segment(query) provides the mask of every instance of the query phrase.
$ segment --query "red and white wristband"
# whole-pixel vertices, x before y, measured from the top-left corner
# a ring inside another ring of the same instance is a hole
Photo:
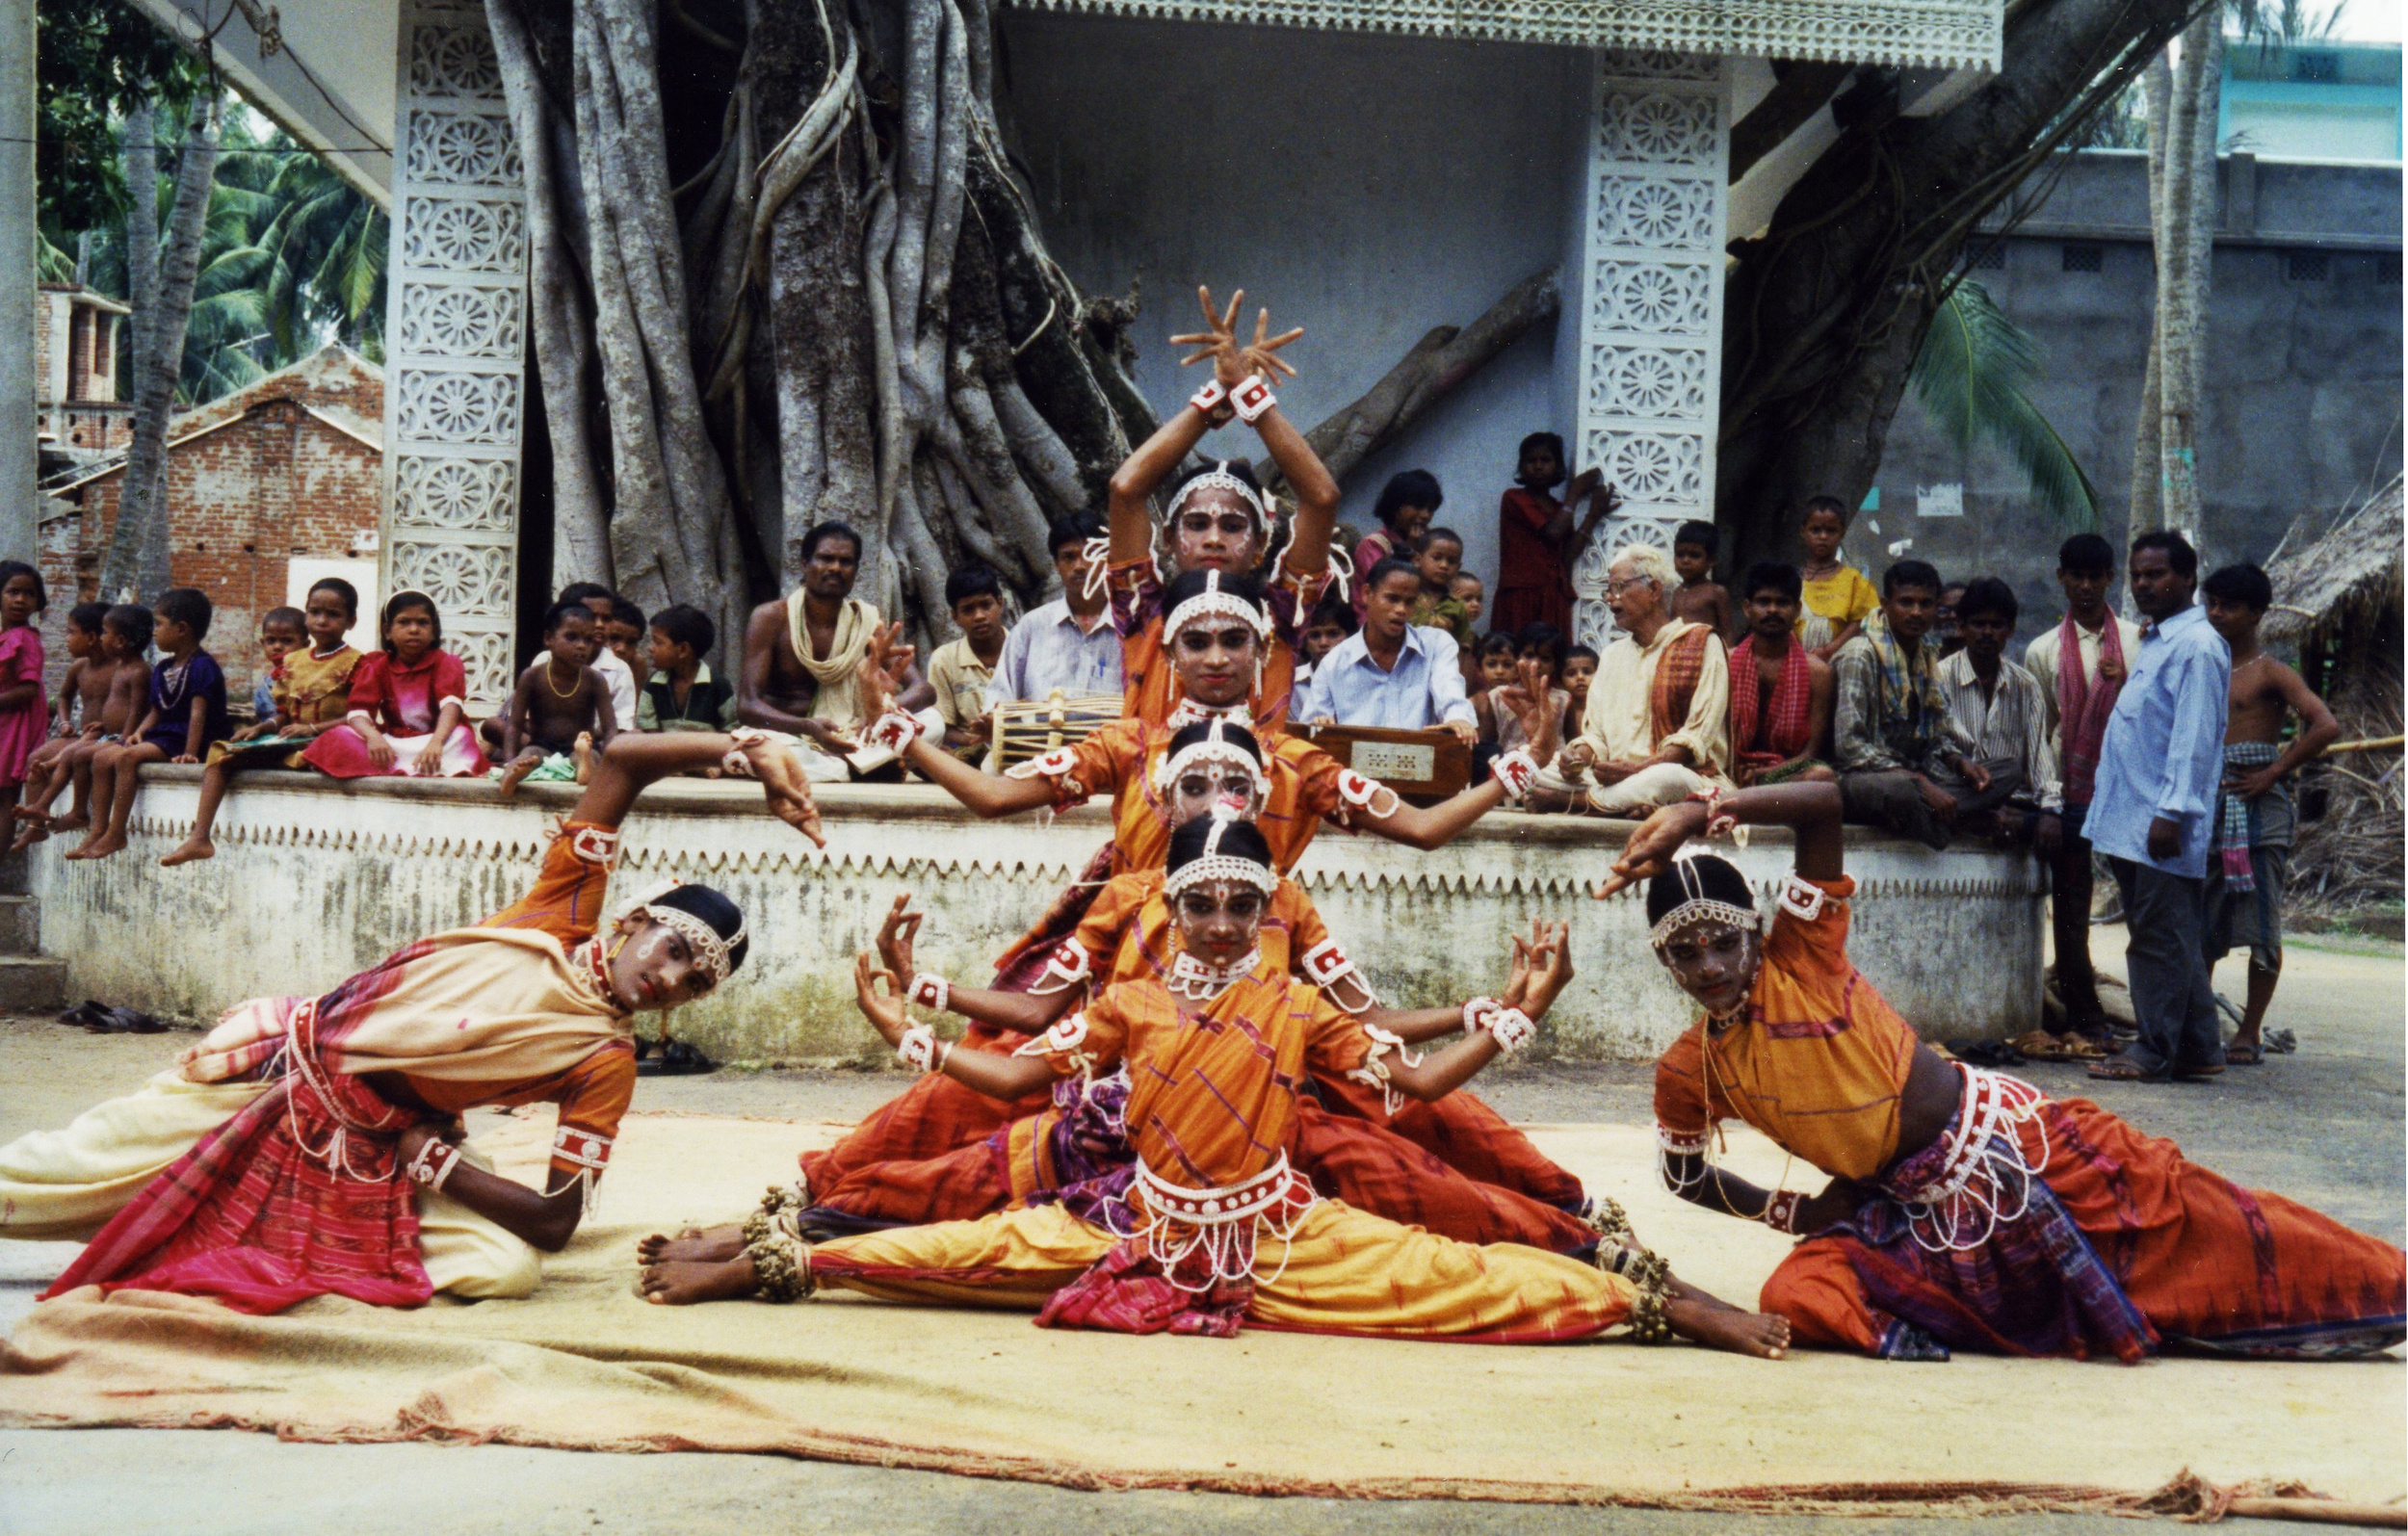
[[[914,976],[907,990],[907,998],[911,1003],[939,1012],[950,1011],[950,981],[945,977],[935,974],[921,973]]]
[[[1501,1007],[1492,1013],[1483,1024],[1503,1054],[1515,1054],[1525,1049],[1535,1039],[1537,1028],[1535,1022],[1518,1007]]]
[[[1792,1235],[1799,1232],[1798,1219],[1804,1197],[1799,1191],[1784,1189],[1773,1192],[1767,1200],[1762,1217],[1764,1224],[1771,1230]]]
[[[438,1137],[428,1140],[420,1149],[406,1170],[409,1178],[418,1185],[432,1191],[439,1191],[463,1158],[458,1147]]]
[[[1249,377],[1229,392],[1228,399],[1241,420],[1251,426],[1276,404],[1276,398],[1267,380],[1260,373]]]
[[[1230,393],[1216,377],[1207,380],[1190,399],[1188,404],[1206,417],[1212,417],[1229,399]]]
[[[927,722],[910,713],[898,709],[891,709],[879,716],[865,732],[864,741],[869,745],[885,749],[900,756],[915,742],[928,733]]]
[[[1509,798],[1518,801],[1525,797],[1538,775],[1539,766],[1533,755],[1526,749],[1518,748],[1499,755],[1491,764],[1491,771]]]
[[[939,1042],[929,1028],[925,1024],[913,1026],[906,1030],[897,1046],[897,1054],[903,1063],[922,1073],[940,1071],[952,1054],[953,1042]]]
[[[1462,1007],[1462,1029],[1467,1034],[1485,1029],[1491,1020],[1504,1006],[1496,999],[1483,996],[1468,1000]]]
[[[721,767],[724,772],[732,776],[748,778],[756,776],[748,755],[748,749],[769,743],[772,738],[767,731],[753,727],[741,727],[729,733],[734,745],[723,755]]]

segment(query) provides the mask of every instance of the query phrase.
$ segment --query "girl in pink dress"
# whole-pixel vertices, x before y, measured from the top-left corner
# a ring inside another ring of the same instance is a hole
[[[48,734],[48,711],[43,692],[44,648],[35,620],[47,605],[43,579],[32,565],[16,560],[0,561],[0,808],[14,807],[26,777],[28,759]]]
[[[464,720],[466,677],[459,658],[440,649],[440,622],[433,601],[423,593],[404,590],[386,603],[381,616],[382,649],[364,658],[352,675],[347,721],[320,734],[302,755],[307,764],[333,777],[484,775],[490,765]]]

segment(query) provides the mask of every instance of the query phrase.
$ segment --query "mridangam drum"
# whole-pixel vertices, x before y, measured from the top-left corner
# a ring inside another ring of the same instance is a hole
[[[1044,699],[1006,702],[995,707],[993,742],[985,766],[989,772],[998,772],[1061,746],[1076,744],[1106,725],[1123,717],[1123,700],[1120,694],[1069,696],[1057,690]]]

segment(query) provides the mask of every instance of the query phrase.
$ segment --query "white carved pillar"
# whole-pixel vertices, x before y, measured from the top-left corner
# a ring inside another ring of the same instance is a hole
[[[1602,595],[1611,551],[1635,541],[1669,548],[1681,521],[1714,519],[1730,109],[1720,56],[1610,49],[1599,54],[1580,273],[1580,334],[1573,468],[1599,467],[1623,497],[1620,510],[1605,523],[1574,570],[1576,638],[1595,646],[1613,627]]]
[[[520,453],[523,421],[528,242],[521,168],[482,6],[403,2],[400,23],[396,158],[386,328],[385,505],[380,554],[383,596],[410,588],[428,593],[439,606],[445,643],[465,663],[472,704],[498,709],[510,690],[514,623]]]

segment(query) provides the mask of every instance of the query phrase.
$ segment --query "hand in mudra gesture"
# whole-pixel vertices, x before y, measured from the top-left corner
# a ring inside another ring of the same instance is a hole
[[[875,632],[868,642],[858,674],[864,718],[875,719],[895,707],[894,698],[904,686],[917,649],[903,641],[903,626],[899,621]]]
[[[1610,874],[1592,892],[1597,899],[1606,899],[1624,889],[1665,872],[1684,845],[1706,832],[1708,806],[1702,801],[1680,801],[1655,811],[1626,842],[1623,856],[1614,863]]]
[[[1182,359],[1182,367],[1209,357],[1213,360],[1217,380],[1225,388],[1234,388],[1257,372],[1269,378],[1281,373],[1294,377],[1296,370],[1276,354],[1304,332],[1297,326],[1276,336],[1269,335],[1268,308],[1259,309],[1253,342],[1240,345],[1235,328],[1244,295],[1243,290],[1235,291],[1224,312],[1217,309],[1208,286],[1199,288],[1198,296],[1208,330],[1170,336],[1170,344],[1203,349]]]
[[[898,895],[881,926],[876,941],[879,960],[883,968],[903,978],[906,985],[917,975],[914,961],[915,942],[924,915],[909,911],[910,894],[906,892]]]

